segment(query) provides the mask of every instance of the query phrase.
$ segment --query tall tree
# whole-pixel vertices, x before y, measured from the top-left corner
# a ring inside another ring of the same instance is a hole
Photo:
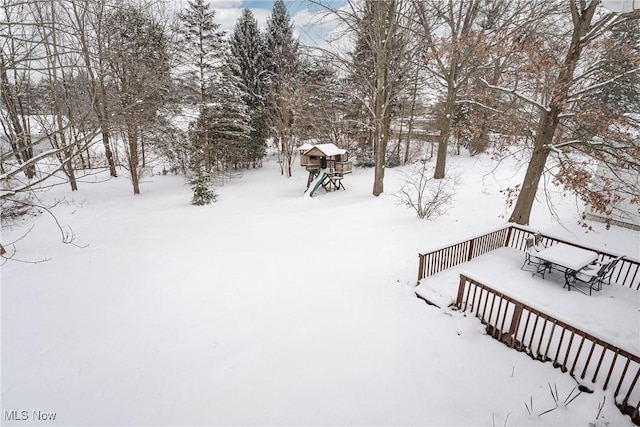
[[[102,144],[111,176],[117,178],[116,160],[111,145],[111,116],[107,85],[107,68],[105,58],[105,51],[106,47],[103,42],[105,38],[104,22],[108,6],[108,0],[77,0],[72,2],[69,9],[70,19],[70,26],[77,39],[77,44],[80,54],[83,70],[87,77],[87,87],[91,101],[91,106],[96,116],[100,129]]]
[[[166,95],[170,82],[170,59],[168,55],[167,37],[163,26],[152,17],[149,12],[133,5],[124,5],[112,11],[107,19],[106,26],[108,30],[106,43],[108,47],[106,61],[113,79],[115,95],[120,108],[118,119],[122,127],[122,133],[126,139],[126,149],[129,171],[131,175],[134,194],[139,194],[140,138],[142,127],[154,121],[157,111],[166,102]]]
[[[51,113],[50,120],[46,120],[41,124],[46,129],[50,124],[51,128],[47,129],[48,138],[54,148],[60,148],[59,159],[63,166],[62,170],[68,178],[72,191],[78,190],[73,161],[75,151],[70,141],[73,137],[73,133],[67,131],[70,126],[81,128],[80,120],[76,123],[71,103],[71,99],[69,86],[73,79],[74,66],[64,63],[65,59],[70,54],[64,55],[63,49],[69,46],[68,40],[64,41],[65,33],[60,31],[63,21],[57,14],[61,12],[54,1],[34,5],[34,11],[40,24],[39,30],[46,55],[46,72],[49,91]]]
[[[215,102],[208,107],[211,128],[208,137],[208,144],[214,148],[214,156],[218,161],[218,166],[223,168],[245,166],[250,162],[250,133],[252,129],[250,124],[251,120],[245,100],[246,96],[239,78],[232,70],[238,67],[231,56],[222,70],[221,80],[215,91],[214,98]]]
[[[265,59],[265,43],[257,22],[250,9],[245,8],[237,22],[233,33],[230,38],[230,52],[236,66],[232,67],[232,71],[240,80],[244,88],[245,96],[245,101],[248,107],[248,113],[250,117],[251,130],[248,145],[250,160],[255,167],[264,155],[266,146],[265,141],[268,135],[266,104],[267,78]]]
[[[412,61],[417,50],[412,48],[412,34],[407,29],[411,22],[404,17],[408,5],[402,0],[366,0],[361,3],[362,8],[356,15],[356,21],[352,28],[356,31],[356,49],[354,53],[353,72],[366,88],[362,96],[362,104],[368,113],[370,134],[372,139],[375,165],[373,195],[378,197],[383,191],[386,154],[390,133],[390,128],[394,102],[409,77]]]
[[[442,85],[445,92],[441,117],[439,118],[440,132],[434,178],[440,179],[445,177],[447,151],[455,110],[457,93],[468,81],[474,70],[478,56],[475,47],[477,41],[474,26],[478,17],[482,0],[455,0],[447,2],[440,2],[436,0],[425,2],[416,0],[413,4],[419,21],[422,27],[422,35],[426,43],[427,50],[426,57],[436,81]]]
[[[337,78],[335,71],[322,57],[305,57],[301,60],[300,83],[306,94],[306,101],[302,107],[300,123],[300,137],[304,140],[312,140],[324,143],[333,143],[339,146],[345,145],[341,133],[341,121],[338,103],[339,101],[338,95]]]
[[[196,102],[205,103],[211,101],[212,86],[217,84],[219,79],[219,70],[223,62],[223,42],[224,32],[219,30],[220,24],[214,22],[216,12],[210,8],[210,4],[200,0],[188,1],[188,7],[178,14],[180,24],[179,28],[178,53],[180,60],[180,67],[185,70],[180,76],[179,80],[190,93],[195,96]]]
[[[533,74],[538,86],[547,89],[543,97],[532,95],[514,85],[488,86],[506,93],[510,93],[537,109],[538,119],[532,151],[526,172],[510,221],[520,224],[528,224],[539,184],[551,153],[561,153],[577,147],[586,147],[592,154],[608,152],[622,164],[629,168],[629,161],[639,150],[633,143],[623,150],[623,143],[616,147],[598,142],[592,137],[574,139],[569,131],[571,122],[577,118],[587,94],[602,91],[605,86],[617,84],[618,79],[638,72],[640,65],[623,72],[597,83],[593,78],[596,70],[601,69],[606,60],[597,55],[597,47],[609,31],[635,15],[607,12],[602,9],[600,0],[588,1],[571,1],[564,11],[564,23],[570,20],[569,31],[565,32],[562,23],[550,23],[548,28],[556,33],[544,42],[550,47],[549,56],[543,63],[523,64],[519,71],[524,74]],[[568,182],[573,182],[575,187],[583,185],[585,179],[578,179],[575,173],[585,177],[586,171],[564,168]],[[598,133],[605,134],[610,130],[611,120],[601,120]],[[598,115],[599,121],[605,116]],[[535,42],[524,40],[526,44]]]
[[[299,60],[298,55],[299,42],[294,36],[291,20],[283,0],[275,0],[272,13],[267,22],[265,40],[266,65],[268,86],[268,93],[267,100],[268,104],[269,122],[277,144],[282,174],[290,177],[296,138],[292,128],[296,118],[296,112],[292,105],[296,97],[295,93],[298,85]]]
[[[28,2],[3,2],[0,11],[2,19],[0,19],[0,104],[2,108],[0,122],[3,131],[12,149],[8,156],[3,153],[2,162],[6,161],[8,157],[14,157],[21,166],[21,170],[29,180],[34,178],[36,170],[32,160],[34,156],[32,137],[28,120],[29,110],[29,88],[32,84],[32,77],[35,59],[34,55],[38,41],[32,34],[34,24]]]
[[[441,101],[441,112],[438,118],[440,132],[434,178],[439,179],[445,177],[447,150],[457,113],[464,109],[470,112],[474,107],[459,107],[462,99],[469,100],[470,86],[479,77],[488,72],[500,72],[510,52],[500,51],[501,58],[492,57],[492,53],[505,40],[511,40],[518,29],[527,28],[549,9],[542,0],[516,0],[508,2],[500,0],[453,0],[446,2],[435,0],[413,0],[415,15],[421,29],[420,36],[424,43],[426,68],[432,81],[439,90]]]

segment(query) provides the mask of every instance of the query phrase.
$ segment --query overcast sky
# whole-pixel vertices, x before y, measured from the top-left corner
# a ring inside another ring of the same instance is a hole
[[[320,13],[324,10],[309,0],[284,0],[294,25],[296,34],[303,45],[321,45],[324,35],[334,27],[330,24],[321,22]],[[229,32],[233,31],[237,20],[245,7],[250,7],[260,27],[264,28],[267,20],[271,13],[273,5],[273,0],[209,0],[212,9],[216,11],[215,21],[221,25],[221,29]],[[321,1],[334,7],[339,7],[345,4],[347,0],[323,0]],[[188,0],[172,0],[178,10],[187,7]]]

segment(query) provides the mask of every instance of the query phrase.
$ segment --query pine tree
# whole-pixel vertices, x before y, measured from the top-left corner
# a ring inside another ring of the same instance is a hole
[[[242,83],[233,70],[238,68],[233,57],[229,57],[226,64],[222,69],[221,83],[217,88],[214,95],[215,102],[208,107],[210,111],[211,129],[208,136],[210,145],[216,147],[215,154],[223,168],[245,166],[250,162],[248,149],[250,133],[252,129],[250,124],[251,120],[245,100],[246,96]]]
[[[267,21],[266,34],[266,67],[268,72],[271,87],[296,75],[298,67],[298,51],[299,45],[298,40],[294,38],[293,25],[283,0],[275,0],[273,6],[272,14]]]
[[[203,155],[201,149],[195,148],[192,154],[192,159],[190,167],[192,175],[190,180],[190,184],[193,191],[193,195],[191,204],[199,206],[211,204],[216,201],[216,195],[210,186],[211,184],[210,176],[206,171],[206,169],[203,163]]]
[[[229,41],[231,54],[235,59],[235,63],[239,66],[232,71],[242,80],[245,87],[248,105],[252,108],[257,108],[265,104],[266,83],[265,60],[266,62],[265,42],[261,33],[258,27],[258,23],[250,9],[246,8],[238,20]]]
[[[266,37],[266,67],[268,79],[268,119],[278,147],[278,153],[282,174],[290,178],[295,142],[296,144],[294,124],[296,121],[298,112],[291,105],[299,103],[300,97],[298,76],[299,66],[298,50],[299,44],[293,33],[293,26],[283,0],[275,0],[271,17],[267,20]]]
[[[607,85],[600,91],[591,97],[601,100],[606,109],[615,111],[619,113],[640,113],[640,74],[637,70],[640,53],[640,19],[626,20],[613,28],[604,43],[605,49],[603,56],[603,68],[595,80],[602,82],[615,78],[616,85]]]
[[[208,172],[209,166],[206,159],[210,158],[209,153],[211,149],[208,140],[210,133],[210,126],[209,111],[207,107],[203,106],[200,111],[198,119],[190,124],[189,129],[189,160],[190,177],[189,182],[193,192],[192,204],[197,205],[206,205],[215,202],[216,197],[214,192],[211,187],[211,177]]]
[[[248,107],[251,129],[247,143],[247,152],[248,160],[255,166],[265,154],[266,145],[265,141],[268,135],[267,121],[265,108],[266,104],[266,85],[267,87],[265,64],[265,43],[259,30],[257,22],[250,9],[246,8],[237,22],[233,33],[230,39],[230,51],[235,65],[231,69],[234,75],[239,78],[243,85],[245,93],[244,99]]]
[[[223,63],[224,32],[218,30],[220,25],[214,22],[215,10],[210,10],[210,4],[200,0],[188,1],[188,8],[178,15],[180,22],[179,33],[179,55],[181,62],[181,68],[186,70],[180,78],[181,83],[190,93],[196,102],[204,103],[209,101],[212,90],[211,86],[217,82],[220,68]]]

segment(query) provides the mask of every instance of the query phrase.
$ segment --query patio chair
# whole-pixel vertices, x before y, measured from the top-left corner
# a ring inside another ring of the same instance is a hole
[[[609,285],[611,284],[611,280],[614,270],[616,266],[624,257],[625,256],[620,256],[609,261],[607,265],[607,269],[603,278],[603,284],[606,280],[606,284]]]
[[[605,262],[599,260],[583,268],[580,272],[591,274],[593,274],[588,271],[595,273],[602,267],[606,267],[603,278],[602,279],[602,283],[607,283],[605,284],[610,285],[612,275],[616,266],[624,257],[623,255]]]
[[[532,237],[530,237],[525,240],[525,260],[520,270],[525,270],[525,266],[532,265],[535,269],[532,275],[539,274],[544,278],[544,274],[549,266],[547,262],[535,256],[542,248],[538,249],[535,244],[535,239]]]
[[[540,251],[546,248],[547,246],[543,243],[542,238],[542,236],[540,232],[536,232],[533,236],[534,236],[534,246],[537,251]]]
[[[606,275],[609,270],[613,271],[610,267],[610,263],[600,265],[597,269],[586,267],[576,272],[571,273],[570,278],[567,282],[570,288],[577,285],[583,287],[589,287],[589,295],[591,295],[593,290],[600,291],[602,288],[602,284],[606,279]]]

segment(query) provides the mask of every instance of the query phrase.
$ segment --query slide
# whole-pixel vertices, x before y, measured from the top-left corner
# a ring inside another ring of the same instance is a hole
[[[322,171],[319,171],[318,175],[310,184],[305,193],[306,194],[308,193],[309,197],[312,197],[314,193],[321,185],[327,174],[324,170],[320,170]]]

